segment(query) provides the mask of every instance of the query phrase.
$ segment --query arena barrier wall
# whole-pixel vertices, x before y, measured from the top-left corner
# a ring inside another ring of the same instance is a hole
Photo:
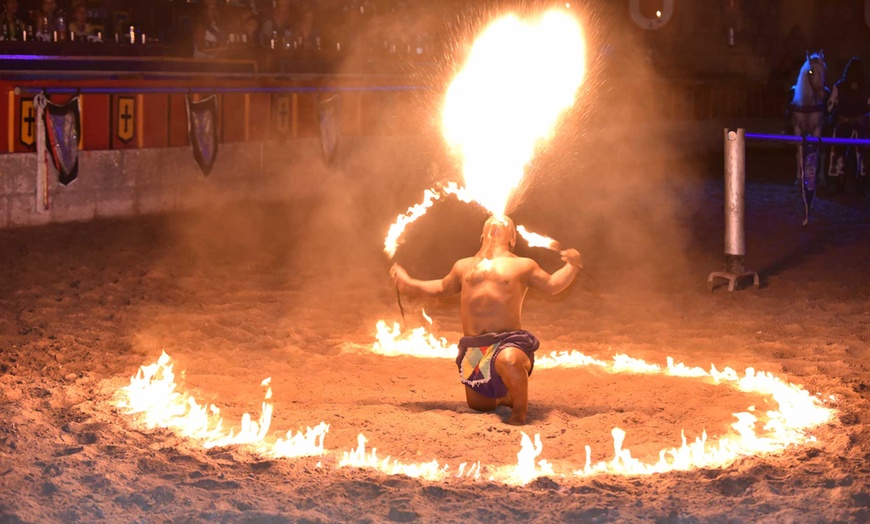
[[[21,77],[0,82],[7,95],[6,104],[0,103],[0,116],[8,124],[0,127],[0,146],[7,154],[0,154],[0,228],[178,211],[242,200],[280,200],[307,197],[324,184],[324,174],[331,169],[322,162],[316,111],[319,92],[342,91],[340,118],[342,149],[379,150],[386,143],[397,144],[403,155],[427,155],[415,137],[438,143],[437,117],[440,92],[399,76],[271,76],[243,75],[220,78],[210,74],[168,78],[111,74],[49,80]],[[613,143],[627,141],[641,133],[664,141],[668,154],[699,153],[721,149],[721,129],[737,117],[746,122],[746,111],[755,111],[752,101],[762,103],[758,88],[730,90],[728,96],[708,96],[712,88],[690,84],[684,91],[675,90],[672,102],[648,107],[651,117],[597,120],[587,138]],[[53,102],[62,103],[79,93],[82,118],[79,177],[68,186],[59,186],[55,172],[49,174],[50,211],[36,213],[35,113],[31,98],[38,92],[45,92]],[[219,97],[219,155],[211,175],[204,178],[195,165],[187,136],[186,96],[207,96],[216,92]],[[757,129],[774,132],[780,124],[777,118],[755,120]],[[362,170],[371,167],[367,157],[360,164]]]

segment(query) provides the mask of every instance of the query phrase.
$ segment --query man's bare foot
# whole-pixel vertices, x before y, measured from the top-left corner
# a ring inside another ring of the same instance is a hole
[[[506,422],[508,425],[512,425],[517,426],[525,425],[525,421],[526,417],[525,414],[520,414],[513,411],[511,415]]]

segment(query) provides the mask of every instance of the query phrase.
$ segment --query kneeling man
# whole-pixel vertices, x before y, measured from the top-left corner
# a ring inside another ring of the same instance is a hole
[[[389,273],[402,291],[414,291],[435,297],[448,297],[460,294],[462,328],[465,336],[460,340],[457,364],[469,407],[479,411],[491,411],[502,404],[513,409],[507,423],[520,426],[525,423],[528,405],[528,381],[534,365],[534,354],[540,342],[530,333],[522,329],[521,314],[525,294],[529,288],[555,295],[567,288],[582,268],[582,257],[576,249],[568,249],[560,252],[565,265],[552,274],[547,273],[532,259],[516,256],[512,251],[516,242],[516,228],[510,218],[492,216],[484,224],[480,250],[476,255],[456,261],[448,275],[439,280],[422,281],[413,278],[398,264],[393,265]]]

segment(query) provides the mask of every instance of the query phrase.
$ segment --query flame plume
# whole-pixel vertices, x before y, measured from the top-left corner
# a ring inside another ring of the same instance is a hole
[[[504,16],[488,26],[474,43],[465,66],[454,79],[446,94],[442,118],[443,133],[447,142],[462,159],[465,186],[473,199],[495,216],[506,216],[513,194],[523,179],[525,166],[529,163],[539,142],[548,138],[554,133],[560,115],[574,104],[576,93],[585,75],[585,42],[578,20],[563,10],[546,11],[538,21],[524,21],[513,15]]]
[[[525,239],[530,247],[539,247],[557,251],[561,249],[560,243],[553,239],[540,234],[528,231],[525,227],[521,225],[516,226],[517,233]]]
[[[538,144],[554,133],[560,116],[574,104],[577,91],[585,76],[585,41],[579,22],[563,10],[555,9],[546,12],[536,21],[524,21],[513,15],[504,16],[491,23],[474,43],[465,66],[457,75],[447,90],[442,113],[442,130],[446,141],[462,159],[465,186],[459,187],[454,181],[442,188],[424,190],[423,200],[398,216],[385,238],[384,252],[392,260],[405,228],[426,213],[443,195],[454,194],[463,202],[475,202],[495,216],[505,216]],[[555,241],[548,239],[550,249],[557,249]]]

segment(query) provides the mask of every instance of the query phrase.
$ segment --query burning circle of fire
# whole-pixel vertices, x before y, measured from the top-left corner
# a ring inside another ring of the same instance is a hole
[[[779,409],[767,411],[761,432],[756,431],[759,420],[753,409],[734,414],[737,420],[729,434],[710,441],[705,433],[688,443],[683,432],[681,446],[660,450],[657,463],[645,463],[633,457],[623,444],[626,433],[618,427],[611,430],[615,450],[611,460],[593,463],[588,444],[584,465],[560,473],[545,459],[538,460],[544,450],[538,433],[531,438],[523,432],[516,465],[498,466],[463,463],[454,469],[436,459],[426,463],[405,463],[390,457],[379,458],[376,448],[366,449],[367,439],[360,433],[357,448],[337,454],[325,449],[325,436],[331,426],[324,422],[296,433],[288,431],[284,437],[271,438],[269,431],[272,413],[270,378],[262,382],[267,389],[259,418],[255,421],[246,413],[242,418],[240,428],[226,429],[218,408],[213,405],[203,406],[176,383],[170,357],[164,351],[156,363],[142,366],[129,384],[118,391],[113,403],[127,414],[137,414],[146,428],[169,428],[179,435],[199,442],[204,447],[240,446],[269,458],[288,458],[335,455],[335,466],[375,469],[389,475],[399,474],[434,481],[453,479],[481,479],[515,485],[523,485],[541,476],[584,477],[599,474],[645,475],[707,467],[726,467],[739,458],[782,451],[789,447],[816,441],[810,430],[832,419],[834,412],[800,386],[788,383],[770,373],[747,369],[742,376],[730,368],[720,371],[713,365],[709,371],[677,363],[669,356],[665,367],[618,354],[609,362],[573,351],[552,353],[536,359],[536,369],[569,368],[592,366],[609,373],[628,374],[654,374],[705,381],[767,396],[779,405]],[[454,358],[457,348],[430,334],[422,327],[403,334],[397,324],[391,328],[379,321],[377,339],[370,352],[387,356],[402,355],[426,358]]]

